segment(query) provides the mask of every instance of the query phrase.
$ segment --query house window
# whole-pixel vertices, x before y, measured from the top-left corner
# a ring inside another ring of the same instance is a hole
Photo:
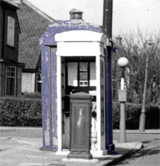
[[[14,46],[14,41],[15,27],[15,19],[12,17],[8,16],[8,20],[7,33],[7,44],[10,46]]]
[[[16,67],[7,66],[6,69],[6,95],[11,96],[17,95],[16,94]]]

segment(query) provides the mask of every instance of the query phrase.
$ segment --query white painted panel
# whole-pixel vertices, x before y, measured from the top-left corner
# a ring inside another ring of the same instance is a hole
[[[100,43],[96,42],[61,42],[57,43],[57,53],[55,54],[62,56],[92,56],[101,55],[100,50]]]
[[[79,30],[75,30],[73,31],[69,31],[56,34],[55,39],[57,42],[62,41],[101,41],[102,39],[101,40],[103,33],[94,32],[94,31]]]

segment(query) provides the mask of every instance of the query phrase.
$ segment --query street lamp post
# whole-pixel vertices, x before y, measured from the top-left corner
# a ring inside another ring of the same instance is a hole
[[[120,141],[121,143],[126,142],[126,138],[125,127],[126,129],[125,124],[125,101],[127,100],[127,96],[126,98],[127,94],[126,93],[128,92],[124,91],[124,81],[125,73],[124,75],[125,68],[128,64],[129,62],[127,58],[123,57],[121,57],[118,61],[118,65],[120,66],[122,70],[121,75],[121,88],[119,92],[120,109]]]
[[[149,58],[148,51],[145,53],[147,53],[146,57],[146,61],[145,74],[145,79],[144,86],[143,97],[142,108],[140,118],[139,130],[140,132],[144,132],[145,130],[145,120],[146,118],[145,111],[146,113],[145,109],[146,95],[147,80],[148,74],[148,64]],[[154,44],[152,40],[147,40],[145,43],[145,47],[148,46],[147,48],[150,47],[148,48],[152,47],[153,43]]]

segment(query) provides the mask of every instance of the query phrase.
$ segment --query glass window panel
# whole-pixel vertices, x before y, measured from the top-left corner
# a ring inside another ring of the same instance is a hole
[[[7,67],[7,76],[11,76],[11,72],[10,68]]]
[[[8,23],[7,27],[8,25],[7,30],[7,44],[11,46],[14,46],[14,38],[15,24],[15,19],[12,17],[8,16]]]
[[[88,72],[80,72],[80,80],[88,80]]]
[[[87,71],[88,69],[88,62],[80,62],[79,65],[79,70],[82,71]]]
[[[95,62],[90,62],[90,86],[96,86],[96,71]]]
[[[16,68],[14,67],[7,66],[6,69],[7,70],[6,73],[6,95],[12,96],[10,95],[15,95],[15,90],[16,76]]]
[[[68,86],[78,86],[78,79],[77,81],[78,76],[77,73],[78,75],[77,66],[78,68],[78,63],[76,62],[69,62],[68,65]]]
[[[6,95],[14,95],[15,89],[15,78],[7,78],[7,88]]]
[[[14,77],[16,73],[15,68],[16,67],[7,67],[7,77]]]
[[[11,68],[11,76],[15,76],[15,68]]]

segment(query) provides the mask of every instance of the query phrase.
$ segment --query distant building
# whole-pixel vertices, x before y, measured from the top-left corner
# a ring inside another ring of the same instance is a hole
[[[25,68],[23,68],[22,73],[22,93],[29,92],[41,92],[41,49],[39,44],[39,40],[48,26],[50,24],[56,21],[38,9],[26,0],[21,0],[23,1],[18,0],[21,2],[19,4],[20,10],[18,10],[18,17],[21,28],[21,31],[19,45],[19,61],[23,63],[25,63]]]
[[[18,60],[19,46],[19,36],[21,31],[17,14],[17,10],[19,10],[19,8],[17,4],[13,1],[5,0],[1,0],[0,9],[0,96],[19,96],[21,93],[22,68],[25,66],[24,63],[20,63]]]

